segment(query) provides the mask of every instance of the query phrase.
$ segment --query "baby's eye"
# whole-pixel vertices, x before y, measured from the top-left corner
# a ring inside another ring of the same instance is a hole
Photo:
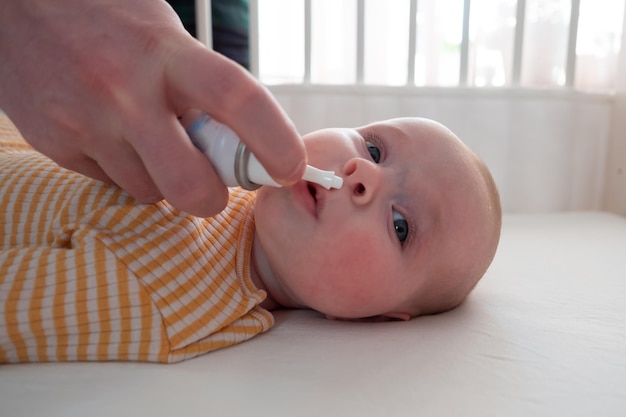
[[[407,220],[400,213],[393,209],[393,223],[396,234],[401,244],[404,244],[408,237],[409,233],[409,226]]]
[[[367,149],[369,152],[374,162],[378,164],[380,162],[381,154],[380,150],[373,142],[367,141],[366,143]]]

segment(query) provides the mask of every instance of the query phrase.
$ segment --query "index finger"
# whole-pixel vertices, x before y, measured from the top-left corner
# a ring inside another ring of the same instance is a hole
[[[204,111],[236,132],[240,138],[255,155],[273,178],[281,184],[288,185],[297,181],[302,177],[306,164],[306,152],[301,138],[292,122],[268,90],[255,79],[241,66],[219,54],[198,45],[193,47],[179,49],[168,66],[166,75],[172,102],[180,109],[196,108]]]

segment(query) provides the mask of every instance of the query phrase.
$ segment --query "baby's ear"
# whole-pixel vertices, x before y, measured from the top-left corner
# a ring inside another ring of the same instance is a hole
[[[411,315],[407,313],[387,313],[380,316],[390,321],[394,320],[407,321],[411,319]]]
[[[411,319],[411,315],[407,313],[389,313],[381,315],[363,318],[345,319],[334,316],[326,315],[326,318],[330,320],[338,320],[358,322],[373,322],[400,321],[407,321]]]

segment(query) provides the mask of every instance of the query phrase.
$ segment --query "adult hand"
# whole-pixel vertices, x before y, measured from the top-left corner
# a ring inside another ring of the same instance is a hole
[[[0,0],[0,105],[31,145],[63,166],[101,180],[115,183],[143,202],[154,202],[164,197],[177,208],[199,216],[211,216],[222,210],[227,202],[227,191],[206,157],[193,147],[177,118],[190,109],[199,109],[231,127],[242,139],[277,181],[284,184],[293,183],[301,177],[306,163],[304,146],[295,128],[268,91],[237,64],[206,48],[188,34],[169,5],[162,0]]]

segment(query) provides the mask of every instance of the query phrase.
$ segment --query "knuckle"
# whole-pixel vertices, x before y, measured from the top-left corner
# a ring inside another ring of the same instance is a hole
[[[268,94],[264,88],[258,83],[242,68],[238,67],[234,68],[230,67],[235,64],[222,67],[215,81],[215,96],[220,98],[220,105],[225,113],[240,110],[242,106],[247,108],[251,104],[262,102],[268,98]]]
[[[155,203],[161,201],[163,198],[160,192],[156,189],[151,189],[145,188],[147,189],[142,189],[131,194],[136,200],[142,203],[149,204]]]
[[[181,210],[199,217],[211,217],[222,211],[226,206],[228,202],[228,189],[224,186],[211,189],[206,189],[188,188],[185,190],[178,190],[179,192],[174,195],[165,196],[169,203]]]

